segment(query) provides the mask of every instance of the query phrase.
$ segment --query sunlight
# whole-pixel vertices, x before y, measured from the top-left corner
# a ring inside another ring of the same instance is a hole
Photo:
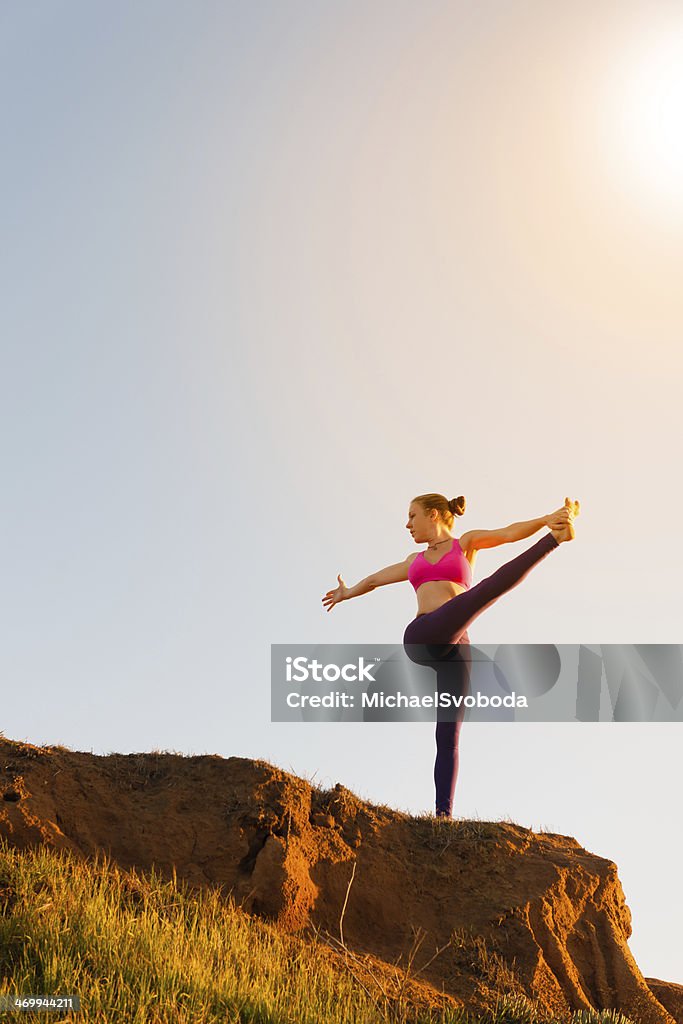
[[[656,38],[651,33],[633,43],[609,76],[608,85],[608,101],[605,107],[612,173],[616,172],[622,186],[667,217],[683,217],[683,22],[673,28],[660,29]]]

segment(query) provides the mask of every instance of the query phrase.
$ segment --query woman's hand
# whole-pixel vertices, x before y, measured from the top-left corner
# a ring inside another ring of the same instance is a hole
[[[564,507],[557,510],[546,517],[546,525],[551,529],[559,529],[565,526],[574,519],[571,510],[566,507]]]
[[[554,530],[561,529],[571,523],[580,512],[580,503],[565,497],[565,504],[560,508],[546,517],[546,524],[549,528]]]
[[[340,574],[338,576],[339,586],[334,590],[329,590],[322,599],[322,603],[326,606],[328,612],[331,611],[334,606],[347,598],[347,588]]]

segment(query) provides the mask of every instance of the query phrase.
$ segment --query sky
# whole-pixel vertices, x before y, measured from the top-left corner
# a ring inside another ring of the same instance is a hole
[[[680,643],[679,447],[683,228],[683,16],[677,3],[424,2],[146,3],[37,2],[0,5],[0,196],[0,453],[3,465],[1,610],[6,632],[0,654],[5,736],[99,753],[168,750],[265,759],[299,775],[415,814],[432,810],[434,738],[431,724],[270,723],[270,644],[397,643],[416,609],[410,584],[387,587],[326,612],[320,600],[341,573],[349,585],[415,550],[405,527],[409,500],[428,490],[468,498],[459,531],[496,528],[551,512],[569,495],[582,500],[576,543],[565,545],[471,628],[473,643]],[[683,763],[680,724],[465,725],[454,814],[573,834],[587,849],[615,861],[633,917],[631,948],[643,974],[683,983],[679,930],[683,901],[678,868],[683,828],[673,805]],[[522,548],[522,544],[479,552],[475,577],[480,579]]]

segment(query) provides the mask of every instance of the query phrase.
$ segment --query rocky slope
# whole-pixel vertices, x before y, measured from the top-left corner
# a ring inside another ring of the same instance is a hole
[[[247,910],[305,938],[315,928],[338,950],[342,940],[347,949],[388,964],[407,964],[436,995],[443,992],[475,1011],[493,1007],[500,993],[528,996],[552,1014],[590,1008],[615,1008],[643,1024],[683,1022],[681,986],[643,979],[627,945],[632,925],[614,863],[585,851],[572,837],[534,832],[511,823],[451,822],[412,817],[362,801],[340,785],[326,792],[263,761],[160,753],[99,756],[58,747],[37,747],[0,738],[0,834],[18,848],[43,842],[87,857],[104,848],[121,867],[157,868],[170,877],[173,870],[193,886],[219,886]]]

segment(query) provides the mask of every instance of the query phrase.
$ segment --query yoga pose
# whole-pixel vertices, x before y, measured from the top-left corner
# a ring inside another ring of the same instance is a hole
[[[580,503],[566,498],[563,506],[549,515],[496,530],[472,530],[456,538],[451,532],[455,517],[465,514],[465,497],[447,500],[442,494],[431,493],[418,496],[410,503],[406,526],[416,544],[427,543],[427,550],[408,555],[406,559],[370,575],[353,587],[347,588],[341,575],[337,577],[339,586],[321,599],[328,612],[342,601],[368,593],[380,586],[409,580],[415,589],[418,605],[416,617],[407,625],[403,640],[404,649],[412,661],[436,668],[438,691],[461,695],[468,691],[470,666],[468,627],[491,604],[522,581],[533,567],[562,543],[574,539],[574,517],[580,513]],[[436,816],[450,818],[459,762],[459,734],[465,707],[460,703],[461,710],[437,714],[434,777],[436,792]],[[478,550],[525,539],[544,527],[551,529],[540,540],[473,587],[472,572]]]

